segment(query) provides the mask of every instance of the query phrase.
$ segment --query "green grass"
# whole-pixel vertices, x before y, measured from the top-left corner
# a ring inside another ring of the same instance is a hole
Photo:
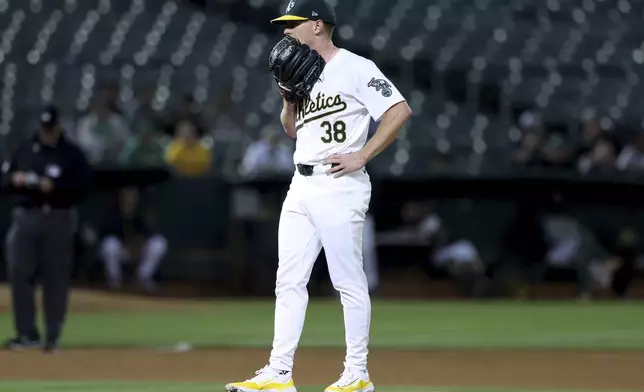
[[[644,306],[638,303],[545,303],[488,302],[484,303],[462,302],[415,302],[373,301],[371,348],[475,349],[479,348],[516,349],[644,349]],[[116,347],[164,346],[184,342],[203,347],[269,347],[272,339],[274,305],[272,301],[214,301],[198,307],[189,306],[179,311],[136,311],[81,313],[70,313],[64,336],[65,346]],[[309,306],[301,347],[325,346],[343,347],[344,343],[341,305],[335,301],[312,301]],[[3,313],[0,317],[0,331],[6,335],[12,333],[12,317]]]
[[[373,301],[373,312],[371,348],[506,349],[644,349],[644,307],[637,303],[595,303],[439,302],[413,302]],[[179,342],[188,342],[195,346],[210,347],[269,347],[271,343],[274,305],[272,301],[238,301],[209,301],[200,306],[186,305],[185,309],[169,311],[132,311],[73,313],[69,315],[63,342],[66,347],[142,347],[174,345]],[[51,381],[0,381],[0,391],[7,392],[81,392],[198,392],[223,391],[223,385],[196,383],[85,381],[56,382]],[[327,346],[344,347],[341,305],[336,301],[311,301],[300,347]],[[485,388],[401,387],[379,386],[378,392],[580,392],[569,390],[551,390],[547,391]],[[12,317],[8,314],[0,314],[0,331],[8,335],[12,333]],[[323,386],[300,386],[298,392],[322,392]]]
[[[0,382],[0,389],[4,392],[38,392],[42,391],[53,392],[176,392],[205,392],[224,391],[223,385],[196,383],[139,382],[115,382],[109,381],[103,382],[99,381],[85,382],[51,382],[47,381],[39,382],[28,381],[30,382]],[[390,387],[382,388],[378,387],[377,392],[584,392],[579,390],[518,390],[514,389],[468,388],[415,387]],[[306,387],[298,387],[298,392],[322,392],[324,387],[320,386],[310,386]],[[595,392],[628,392],[621,390],[592,391]]]

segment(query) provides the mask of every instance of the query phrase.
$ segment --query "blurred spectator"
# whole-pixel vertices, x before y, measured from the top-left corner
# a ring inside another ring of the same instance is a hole
[[[232,94],[234,90],[232,85],[231,85],[221,89],[218,93],[214,94],[209,101],[203,103],[200,114],[200,118],[207,124],[215,124],[220,117],[226,117],[230,116],[237,117],[236,112],[246,114],[243,108],[239,108],[232,98]]]
[[[149,128],[141,129],[140,133],[132,137],[125,146],[119,158],[119,163],[124,166],[131,167],[156,167],[165,165],[164,155],[165,151],[163,145],[159,139],[155,131]]]
[[[581,136],[577,143],[575,155],[578,165],[582,159],[590,157],[595,146],[601,142],[607,142],[612,144],[614,152],[620,151],[620,144],[614,134],[606,130],[602,125],[603,124],[592,109],[587,109],[582,113],[581,122]]]
[[[434,173],[442,173],[446,171],[450,168],[451,162],[449,153],[440,151],[436,151],[431,154],[428,163],[428,171]]]
[[[221,107],[218,106],[216,100],[212,99],[203,103],[200,117],[204,124],[208,126],[205,128],[211,128],[216,121],[221,112]]]
[[[153,290],[155,286],[153,278],[162,260],[166,256],[168,246],[166,238],[154,229],[149,215],[145,213],[144,208],[140,203],[139,192],[136,188],[124,188],[119,194],[115,211],[110,211],[106,224],[101,234],[100,251],[101,258],[104,263],[106,275],[110,288],[116,290],[121,289],[123,281],[122,274],[122,263],[132,263],[138,261],[137,278],[142,287],[148,291]]]
[[[436,210],[436,203],[430,202],[420,206],[412,206],[411,211],[407,205],[402,214],[409,221],[413,221],[412,216],[423,210],[424,215],[417,227],[418,233],[432,243],[429,261],[436,267],[441,268],[448,272],[462,293],[469,298],[484,295],[487,287],[486,268],[474,243],[467,238],[457,237],[445,226],[443,220]],[[414,212],[417,207],[421,209]]]
[[[448,272],[463,293],[467,296],[477,296],[484,295],[488,287],[486,274],[486,268],[475,245],[469,239],[455,236],[445,226],[441,217],[436,210],[436,203],[432,201],[410,201],[404,205],[401,211],[403,226],[384,232],[379,232],[377,236],[379,244],[414,245],[426,245],[430,247],[430,253],[428,260],[433,266],[443,269]]]
[[[210,133],[214,139],[214,145],[221,146],[215,158],[215,168],[217,172],[227,176],[238,177],[240,173],[240,169],[247,146],[253,141],[242,125],[241,116],[237,115],[234,110],[223,112],[214,116],[211,123]]]
[[[638,258],[639,254],[638,245],[641,239],[635,223],[635,218],[632,221],[627,223],[618,233],[616,253],[620,260],[620,264],[616,266],[611,285],[612,290],[619,298],[628,298],[630,289],[632,283],[635,278]]]
[[[192,122],[195,126],[199,135],[203,135],[205,131],[203,125],[201,116],[197,109],[197,105],[192,94],[184,94],[180,102],[178,109],[172,111],[167,117],[165,123],[165,132],[169,135],[174,135],[176,129],[179,122],[186,121]]]
[[[583,174],[609,174],[615,171],[615,148],[613,143],[607,139],[598,139],[590,152],[580,158],[578,165],[579,171]]]
[[[539,152],[542,140],[541,139],[543,132],[541,118],[534,112],[527,110],[522,113],[518,119],[517,124],[522,136],[518,146],[513,153],[512,160],[514,164],[521,166],[529,167],[538,165],[540,163],[539,156]]]
[[[614,270],[620,263],[619,259],[602,246],[594,234],[561,206],[556,206],[552,212],[545,215],[543,223],[549,246],[545,259],[548,266],[563,268],[570,268],[576,271],[577,278],[578,298],[589,299],[596,291],[609,288],[611,284]]]
[[[503,251],[501,263],[497,267],[496,275],[499,280],[509,287],[512,294],[522,296],[530,294],[532,288],[541,280],[544,269],[543,262],[548,249],[544,228],[541,223],[541,215],[538,207],[533,200],[519,202],[516,206],[514,213],[504,233],[501,245]]]
[[[118,82],[111,81],[106,83],[99,89],[98,93],[98,97],[107,107],[111,113],[115,113],[121,115],[125,114],[121,108],[119,96],[119,86]]]
[[[523,134],[519,147],[514,151],[513,158],[513,162],[518,165],[528,167],[539,165],[540,159],[538,154],[541,142],[539,133],[533,131],[529,131]]]
[[[135,135],[147,131],[151,131],[158,132],[162,131],[163,125],[163,118],[161,114],[154,109],[153,104],[156,92],[154,87],[150,86],[140,90],[137,97],[131,104],[131,109],[129,116],[132,130]]]
[[[177,173],[184,176],[198,176],[206,174],[212,169],[212,150],[201,141],[195,123],[185,120],[177,123],[176,133],[174,138],[168,145],[165,152],[165,160],[167,164],[174,168]]]
[[[561,129],[547,129],[539,114],[531,111],[526,111],[521,114],[517,124],[522,136],[518,147],[514,152],[512,160],[516,165],[527,167],[545,167],[572,168],[574,164],[571,148],[571,141],[565,130]]]
[[[102,98],[99,102],[95,104],[90,113],[79,120],[76,131],[76,137],[79,144],[86,152],[91,163],[115,162],[120,154],[122,148],[130,135],[130,131],[127,126],[125,121],[122,116],[111,109],[106,98]]]
[[[569,168],[574,168],[574,162],[572,158],[570,141],[565,131],[559,130],[550,130],[545,137],[544,144],[541,150],[540,159],[540,165],[546,167]]]
[[[637,171],[641,172],[644,171],[644,133],[640,133],[634,138],[633,142],[625,146],[620,153],[616,162],[616,167],[622,171]]]
[[[433,246],[438,243],[440,244],[445,243],[446,232],[442,226],[442,222],[439,215],[435,211],[435,201],[408,201],[401,208],[400,214],[402,225],[394,229],[386,231],[382,231],[378,233],[378,242],[382,244],[395,244],[420,245]]]
[[[591,110],[586,110],[582,115],[582,124],[581,137],[577,149],[576,155],[578,159],[589,153],[593,148],[597,141],[604,137],[605,133],[602,128],[599,120]]]
[[[244,155],[240,170],[241,174],[247,176],[251,175],[274,174],[286,174],[294,172],[293,149],[285,143],[283,135],[276,129],[272,127],[266,127],[263,131],[260,139],[251,143],[248,147]]]

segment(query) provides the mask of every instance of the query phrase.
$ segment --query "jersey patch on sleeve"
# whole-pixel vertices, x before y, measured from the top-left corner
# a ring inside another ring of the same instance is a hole
[[[390,83],[383,79],[377,79],[374,77],[372,77],[368,84],[368,87],[372,87],[383,95],[383,97],[389,97],[393,94],[392,89]]]

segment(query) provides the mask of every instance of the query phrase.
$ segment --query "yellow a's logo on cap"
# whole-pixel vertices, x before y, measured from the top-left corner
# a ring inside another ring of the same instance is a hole
[[[289,4],[288,4],[285,12],[287,13],[291,11],[290,10],[295,6],[295,1],[290,1]]]

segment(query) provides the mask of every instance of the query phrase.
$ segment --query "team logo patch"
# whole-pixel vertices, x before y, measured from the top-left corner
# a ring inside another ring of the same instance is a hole
[[[286,13],[290,12],[290,11],[295,5],[295,1],[290,1],[287,6],[286,11]]]
[[[377,91],[381,92],[381,94],[385,97],[389,97],[393,94],[391,86],[386,80],[382,79],[376,79],[372,77],[372,78],[368,84],[368,87],[373,87]]]

